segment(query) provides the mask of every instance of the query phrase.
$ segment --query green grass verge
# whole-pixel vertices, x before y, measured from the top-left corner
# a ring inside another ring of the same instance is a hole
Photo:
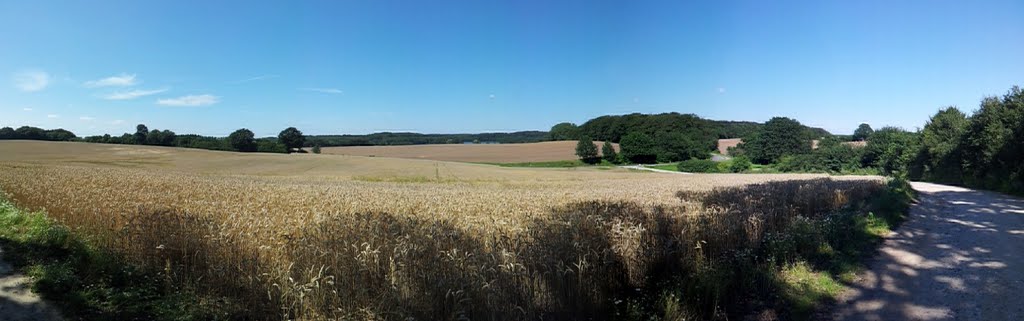
[[[648,167],[656,169],[672,171],[678,171],[678,164],[677,162],[675,163],[659,164],[646,166]]]
[[[810,320],[815,317],[814,313],[824,304],[832,303],[844,289],[844,285],[852,282],[857,274],[866,268],[865,261],[873,255],[880,244],[889,233],[905,220],[905,216],[916,195],[905,179],[894,178],[890,180],[885,189],[865,207],[867,214],[850,213],[846,215],[837,216],[835,222],[816,231],[795,229],[796,238],[807,240],[823,240],[818,246],[817,250],[782,268],[776,277],[776,281],[782,300],[788,307],[790,318],[794,320]]]
[[[225,307],[203,303],[209,302],[184,289],[171,289],[158,274],[145,273],[124,264],[114,256],[91,246],[71,231],[47,218],[44,213],[23,211],[0,197],[0,247],[4,247],[4,259],[33,279],[32,290],[59,307],[63,314],[77,320],[209,320],[224,319],[229,313],[219,310]]]

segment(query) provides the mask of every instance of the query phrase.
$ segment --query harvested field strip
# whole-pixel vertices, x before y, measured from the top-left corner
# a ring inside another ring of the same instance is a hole
[[[322,148],[322,152],[326,154],[385,157],[485,163],[517,163],[563,161],[577,159],[575,153],[576,141],[555,141],[551,142],[512,144],[456,144],[422,145],[382,146],[362,146],[328,147]],[[602,142],[596,141],[599,150]],[[617,151],[618,144],[614,144]]]

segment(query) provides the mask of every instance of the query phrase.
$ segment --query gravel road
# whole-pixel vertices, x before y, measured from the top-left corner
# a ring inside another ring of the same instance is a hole
[[[0,248],[0,321],[53,321],[62,320],[61,315],[38,296],[30,291],[31,280],[22,274],[14,273],[10,265],[2,260],[4,251]]]
[[[909,219],[884,242],[877,257],[870,263],[869,270],[862,273],[840,298],[832,313],[833,320],[1024,320],[1024,200],[995,193],[927,183],[913,183],[913,187],[920,192],[920,202],[912,207]]]
[[[692,175],[692,173],[681,172],[677,171],[664,170],[655,168],[648,167],[643,165],[626,165],[618,167],[622,168],[649,171],[663,173],[675,174]]]

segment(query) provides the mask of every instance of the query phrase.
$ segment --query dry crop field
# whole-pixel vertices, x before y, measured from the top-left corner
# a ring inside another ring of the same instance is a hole
[[[387,157],[449,161],[488,163],[511,163],[573,160],[577,158],[575,154],[576,141],[555,141],[549,142],[510,144],[439,144],[417,145],[387,146],[361,146],[327,147],[321,149],[324,154]],[[601,141],[596,141],[600,152]],[[613,145],[618,151],[618,144]]]
[[[241,307],[248,319],[359,319],[363,320],[446,319],[520,319],[599,318],[626,289],[648,289],[667,266],[675,273],[713,269],[717,253],[737,244],[757,244],[781,219],[836,210],[879,189],[878,179],[857,177],[764,185],[762,194],[740,194],[735,187],[749,184],[823,177],[819,175],[766,175],[748,174],[676,175],[622,170],[502,168],[497,166],[395,158],[324,155],[248,154],[142,146],[16,141],[0,141],[0,189],[20,206],[46,210],[49,215],[134,264],[165,272],[173,285],[198,289]],[[753,211],[772,214],[768,219],[743,216]],[[679,315],[706,315],[714,312],[690,310]],[[679,300],[679,306],[715,306]],[[736,207],[720,199],[729,194]]]

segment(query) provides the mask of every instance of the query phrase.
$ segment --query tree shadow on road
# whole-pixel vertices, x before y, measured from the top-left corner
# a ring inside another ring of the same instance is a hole
[[[1019,256],[1024,250],[1024,201],[1000,194],[952,187],[921,193],[921,202],[912,208],[909,220],[886,240],[870,267],[858,280],[848,285],[851,289],[842,297],[832,316],[837,320],[1024,320],[1024,306],[1016,295],[1024,290],[1024,260]]]

